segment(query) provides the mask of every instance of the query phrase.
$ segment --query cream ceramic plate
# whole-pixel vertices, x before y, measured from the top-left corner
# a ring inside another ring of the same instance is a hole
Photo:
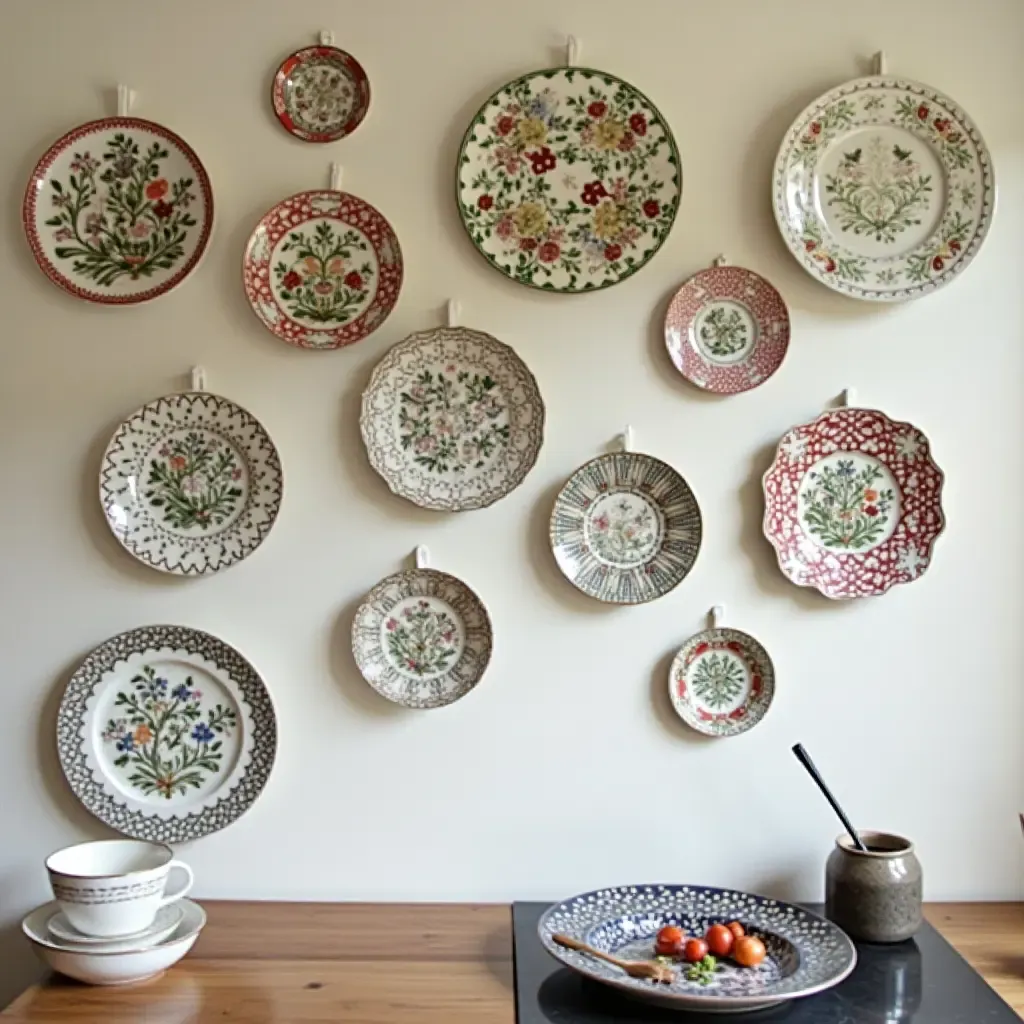
[[[139,839],[172,844],[198,838],[229,825],[254,803],[269,777],[276,751],[276,720],[268,691],[253,666],[234,649],[210,634],[180,626],[151,626],[132,630],[107,640],[87,657],[69,681],[58,712],[57,737],[61,766],[74,793],[88,810],[117,831]]]
[[[289,133],[307,142],[333,142],[350,135],[361,123],[369,109],[370,95],[369,81],[363,68],[357,60],[345,51],[329,45],[320,45],[302,49],[290,55],[279,68],[275,76],[272,91],[272,101],[276,116]]]
[[[478,684],[490,660],[493,641],[489,616],[479,597],[460,579],[432,569],[418,569],[389,576],[371,589],[356,613],[352,630],[353,655],[365,680],[383,697],[410,708],[422,709],[440,707],[459,699]]]
[[[375,369],[363,397],[361,429],[370,462],[394,492],[426,508],[457,511],[490,505],[518,486],[535,463],[543,439],[544,407],[534,376],[511,348],[482,332],[456,326],[417,333],[391,348]]]
[[[990,153],[973,122],[957,104],[929,86],[889,75],[855,80],[828,92],[805,109],[786,133],[774,168],[773,201],[777,222],[791,253],[810,274],[829,287],[861,300],[894,301],[916,298],[948,283],[970,263],[988,233],[996,194]]]

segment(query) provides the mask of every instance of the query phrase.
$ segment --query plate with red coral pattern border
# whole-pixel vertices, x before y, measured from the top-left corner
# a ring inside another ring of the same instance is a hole
[[[302,348],[334,349],[358,342],[380,327],[395,306],[403,279],[403,260],[398,240],[390,224],[376,208],[352,194],[331,190],[316,190],[299,193],[277,204],[260,220],[247,243],[242,264],[245,291],[255,313],[269,330],[283,340]]]
[[[665,331],[666,346],[673,364],[686,379],[702,389],[719,394],[734,394],[751,389],[762,383],[779,368],[787,352],[790,336],[790,324],[788,310],[778,291],[760,275],[744,268],[717,263],[712,267],[701,271],[685,282],[672,299],[666,316]]]
[[[55,284],[75,297],[106,305],[126,305],[147,301],[171,291],[195,269],[207,246],[213,223],[213,195],[208,175],[193,150],[177,135],[155,122],[129,117],[110,117],[83,124],[56,141],[39,160],[30,177],[23,204],[23,225],[34,257],[43,273]]]
[[[762,480],[766,503],[763,532],[776,551],[782,572],[797,585],[817,588],[824,596],[837,599],[882,595],[894,585],[915,581],[930,565],[934,542],[945,526],[940,496],[945,476],[932,459],[929,442],[921,431],[910,423],[895,421],[875,409],[845,408],[827,412],[811,423],[795,427],[781,439],[774,461]]]

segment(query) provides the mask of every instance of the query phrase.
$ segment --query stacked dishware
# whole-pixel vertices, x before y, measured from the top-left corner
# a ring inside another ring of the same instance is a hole
[[[45,862],[55,900],[36,908],[24,918],[21,928],[42,960],[53,969],[85,983],[104,985],[126,984],[155,977],[182,958],[195,942],[207,919],[201,906],[184,898],[193,885],[193,873],[185,863],[174,859],[171,849],[163,844],[134,840],[114,840],[79,844],[53,853]],[[180,887],[167,892],[169,877],[174,869],[186,875]]]

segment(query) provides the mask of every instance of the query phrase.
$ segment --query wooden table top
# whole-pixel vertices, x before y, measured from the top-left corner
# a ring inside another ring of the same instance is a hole
[[[123,988],[88,987],[55,976],[26,990],[3,1014],[9,1021],[85,1024],[168,1024],[207,1021],[234,1024],[515,1024],[510,908],[505,905],[429,904],[343,904],[204,901],[209,923],[190,955],[159,979]],[[1018,1012],[1024,1017],[1024,904],[933,904],[927,907],[928,919]]]

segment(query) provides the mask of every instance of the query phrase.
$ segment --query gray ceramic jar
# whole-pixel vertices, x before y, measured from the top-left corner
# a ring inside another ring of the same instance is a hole
[[[855,939],[883,943],[901,942],[914,935],[922,922],[922,868],[909,841],[896,835],[861,831],[860,836],[869,852],[858,851],[849,836],[840,834],[826,864],[826,916]]]

